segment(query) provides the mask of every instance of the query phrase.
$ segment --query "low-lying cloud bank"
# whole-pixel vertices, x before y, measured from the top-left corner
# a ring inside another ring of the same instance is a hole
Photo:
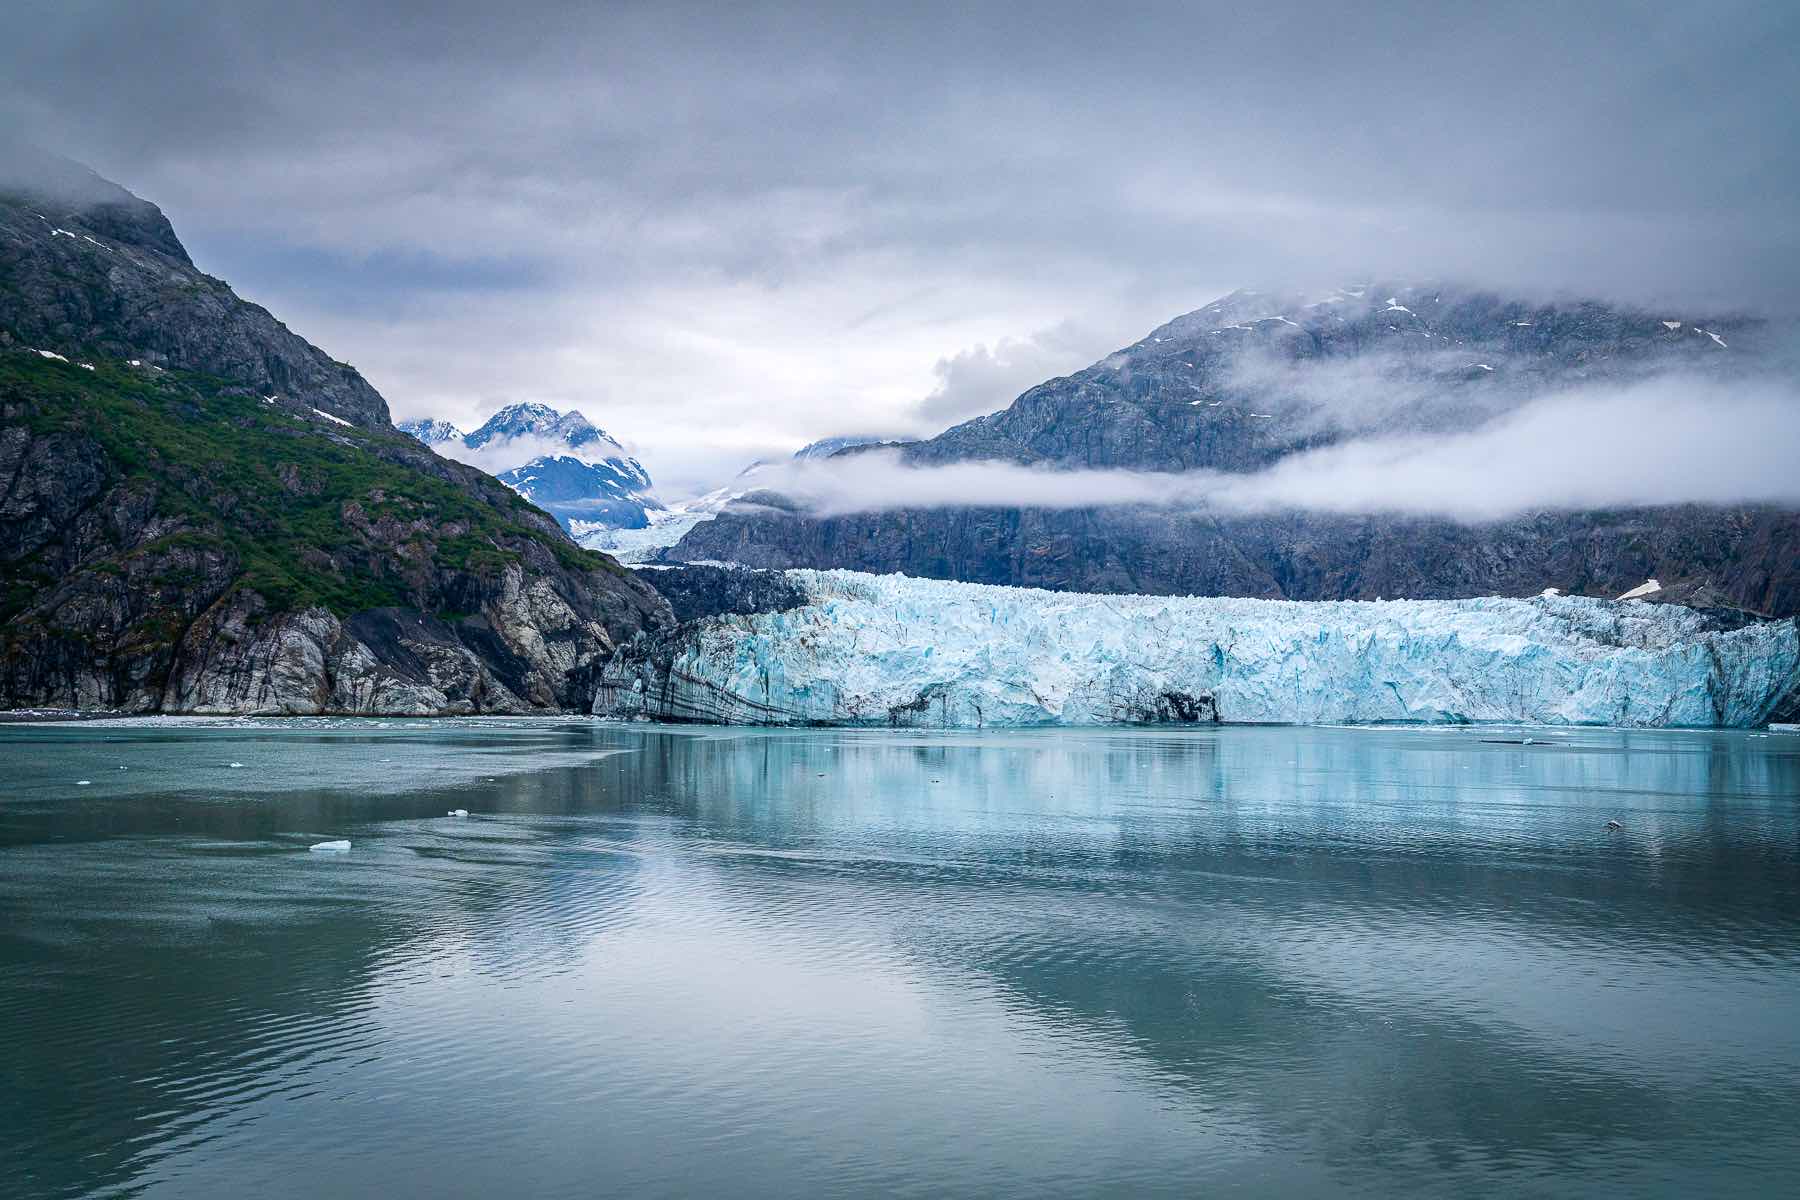
[[[995,461],[912,468],[890,450],[782,465],[757,481],[823,516],[897,509],[972,506],[1066,508],[1142,505],[1247,513],[1300,509],[1341,513],[1394,513],[1477,522],[1533,511],[1685,503],[1800,503],[1800,396],[1791,380],[1723,383],[1713,379],[1665,377],[1628,386],[1545,397],[1471,432],[1442,436],[1395,436],[1361,439],[1292,455],[1253,475],[1214,472],[1156,473],[1119,470],[1054,470]]]

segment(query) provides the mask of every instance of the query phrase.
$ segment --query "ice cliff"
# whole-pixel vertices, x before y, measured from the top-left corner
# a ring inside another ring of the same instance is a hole
[[[960,727],[1165,721],[1286,722],[1512,722],[1654,726],[1752,726],[1775,718],[1800,696],[1800,628],[1791,620],[1731,627],[1680,606],[1553,596],[1432,601],[1308,602],[1076,594],[834,571],[788,571],[806,599],[784,611],[709,616],[664,634],[642,636],[603,670],[594,698],[596,714],[724,723],[850,724]]]

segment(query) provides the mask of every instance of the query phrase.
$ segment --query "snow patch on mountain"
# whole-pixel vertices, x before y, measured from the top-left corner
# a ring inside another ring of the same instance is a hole
[[[1214,720],[1254,723],[1461,722],[1746,727],[1765,723],[1800,685],[1800,628],[1791,620],[1728,629],[1685,607],[1554,596],[1443,601],[1309,602],[1066,593],[834,571],[787,571],[811,601],[787,612],[712,617],[660,638],[642,638],[606,666],[595,697],[596,714],[715,722],[969,727]]]

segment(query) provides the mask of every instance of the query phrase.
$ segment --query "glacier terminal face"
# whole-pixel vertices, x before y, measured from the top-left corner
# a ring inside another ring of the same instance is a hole
[[[1079,594],[833,571],[788,571],[808,601],[787,611],[710,617],[633,643],[606,666],[594,694],[596,715],[721,723],[956,727],[1216,721],[1254,723],[1463,722],[1748,727],[1777,718],[1800,694],[1800,628],[1792,619],[1727,628],[1702,613],[1677,606],[1553,596],[1435,601],[1314,602]]]

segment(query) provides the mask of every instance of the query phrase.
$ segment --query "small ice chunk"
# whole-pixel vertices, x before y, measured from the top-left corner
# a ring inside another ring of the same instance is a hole
[[[238,768],[242,768],[245,764],[235,761],[233,761],[228,764],[229,767],[234,769]]]
[[[452,817],[461,818],[465,818],[469,816],[469,810],[460,808],[447,811],[446,815]]]
[[[335,840],[317,843],[311,846],[310,850],[314,852],[348,852],[351,848],[351,842],[347,840]]]
[[[91,785],[91,780],[84,779],[76,781],[76,786],[87,786]]]

